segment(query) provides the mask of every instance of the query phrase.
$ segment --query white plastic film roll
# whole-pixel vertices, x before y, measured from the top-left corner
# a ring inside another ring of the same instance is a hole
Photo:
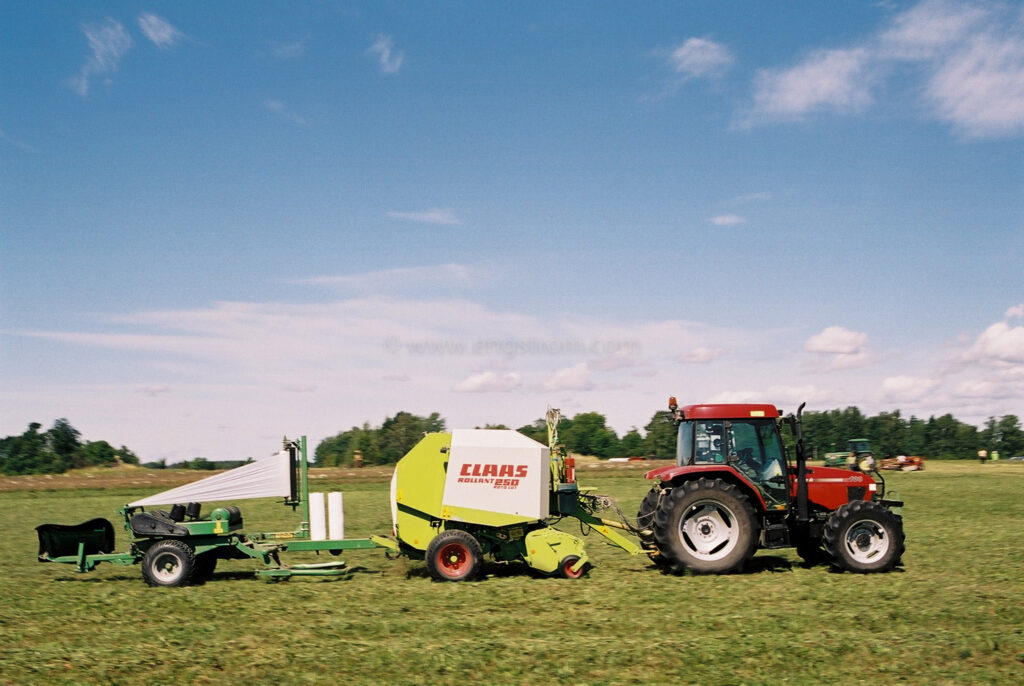
[[[309,519],[310,539],[316,541],[326,540],[326,518],[324,493],[309,493]]]
[[[342,492],[331,492],[327,494],[328,516],[328,530],[330,540],[344,540],[344,528],[343,497]]]

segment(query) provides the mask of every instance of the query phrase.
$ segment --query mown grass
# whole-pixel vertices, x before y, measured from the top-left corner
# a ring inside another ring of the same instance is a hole
[[[78,574],[69,566],[36,564],[35,524],[46,522],[75,523],[96,516],[113,517],[116,506],[143,494],[131,490],[17,491],[0,494],[2,580],[0,584],[0,683],[240,683],[549,684],[699,683],[703,684],[820,683],[1024,683],[1024,500],[1024,464],[931,463],[926,472],[889,475],[890,485],[904,496],[907,549],[902,572],[869,576],[834,573],[824,567],[804,568],[793,551],[761,551],[747,573],[721,577],[670,576],[591,537],[586,540],[596,567],[581,581],[536,578],[519,566],[489,566],[485,580],[466,584],[432,583],[419,561],[386,559],[381,551],[356,551],[344,558],[365,568],[348,580],[299,579],[269,584],[252,577],[253,562],[224,562],[206,585],[175,589],[148,589],[137,568],[102,565],[91,574]],[[346,527],[349,538],[390,530],[386,481],[329,485],[345,490]],[[586,484],[614,496],[631,515],[648,486],[638,475],[585,473]],[[288,509],[267,500],[240,503],[248,530],[290,530],[296,522]]]

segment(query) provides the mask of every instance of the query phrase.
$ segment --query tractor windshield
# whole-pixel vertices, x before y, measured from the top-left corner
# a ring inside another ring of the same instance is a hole
[[[713,419],[684,421],[680,425],[677,446],[677,464],[730,464],[756,484],[767,498],[776,502],[786,502],[788,488],[783,450],[776,423],[771,419],[752,419],[731,420]]]

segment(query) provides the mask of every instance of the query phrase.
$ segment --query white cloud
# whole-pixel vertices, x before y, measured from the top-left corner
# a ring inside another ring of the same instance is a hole
[[[590,390],[594,388],[594,384],[591,378],[591,371],[586,363],[580,363],[569,367],[558,370],[544,382],[542,386],[544,390],[552,391],[571,390]]]
[[[866,333],[854,332],[840,326],[830,326],[805,341],[804,350],[828,359],[827,364],[823,367],[823,371],[834,371],[861,368],[873,363],[875,359],[866,349],[868,337]]]
[[[936,116],[953,124],[967,135],[974,137],[1001,137],[1024,133],[1024,35],[1005,36],[979,35],[941,62],[928,84],[926,95],[933,102]]]
[[[715,360],[724,355],[726,351],[721,348],[711,348],[702,346],[680,353],[677,357],[678,361],[685,364],[707,364]]]
[[[734,226],[747,222],[744,217],[734,214],[726,214],[713,217],[709,221],[716,226]]]
[[[984,365],[1024,365],[1024,326],[1012,326],[1005,321],[993,324],[980,334],[974,343],[965,353],[965,357],[968,361],[977,362]]]
[[[73,89],[83,97],[88,95],[92,79],[116,71],[120,60],[132,46],[132,41],[122,24],[110,17],[102,22],[82,25],[82,30],[86,37],[92,54],[82,67],[78,76],[72,78],[70,82]]]
[[[140,29],[146,37],[158,47],[162,49],[173,47],[184,35],[166,20],[152,13],[143,13],[138,16],[138,24]]]
[[[374,42],[368,51],[378,59],[381,71],[386,74],[397,74],[401,68],[404,60],[404,53],[395,50],[393,39],[389,36],[382,34],[378,34]]]
[[[315,384],[288,384],[283,387],[284,391],[291,393],[312,393],[319,389]]]
[[[755,192],[738,196],[732,199],[733,202],[742,204],[769,200],[773,197],[769,192]]]
[[[522,387],[522,378],[520,374],[514,372],[500,373],[493,371],[484,371],[464,379],[455,386],[455,390],[459,392],[509,392]]]
[[[821,406],[834,402],[832,395],[812,385],[798,386],[791,386],[773,385],[760,390],[745,390],[723,391],[715,394],[703,402],[716,403],[772,403],[785,412],[791,411],[795,412],[797,406],[804,401],[810,405]]]
[[[307,41],[306,39],[289,42],[276,42],[271,44],[271,53],[276,59],[285,60],[296,59],[300,57],[304,54]]]
[[[293,123],[303,126],[307,124],[305,118],[291,110],[289,107],[282,102],[277,100],[269,100],[265,102],[265,107],[270,111]]]
[[[770,122],[799,120],[809,113],[831,111],[849,114],[860,112],[874,102],[872,92],[885,78],[924,79],[920,87],[901,85],[900,90],[920,97],[930,116],[946,122],[969,137],[1009,137],[1024,134],[1024,13],[1010,5],[992,2],[953,3],[940,0],[923,2],[893,17],[888,24],[851,47],[816,50],[795,67],[761,70],[756,77],[753,105],[743,121],[746,126]],[[918,67],[912,71],[896,68],[909,63]]]
[[[1024,318],[1024,303],[1008,308],[1004,316],[1007,320],[1015,318]]]
[[[643,366],[644,362],[634,355],[634,350],[628,346],[624,346],[607,355],[591,360],[586,364],[591,371],[608,372],[626,368],[639,367]]]
[[[155,385],[153,386],[144,386],[136,389],[136,392],[151,397],[157,397],[171,392],[170,387],[165,385]]]
[[[462,221],[451,208],[432,208],[427,210],[410,212],[390,211],[386,213],[389,218],[439,225],[461,225]]]
[[[3,141],[25,152],[35,153],[38,152],[34,147],[10,136],[2,129],[0,129],[0,141]]]
[[[686,79],[701,78],[710,78],[720,76],[731,67],[735,60],[730,51],[723,45],[709,39],[701,38],[690,38],[672,50],[668,57],[668,64],[677,73]]]
[[[883,400],[893,402],[916,402],[924,399],[936,389],[938,382],[931,379],[918,378],[905,375],[884,378],[882,383],[880,395]]]
[[[809,338],[804,345],[804,349],[809,352],[842,355],[850,355],[862,353],[868,339],[867,334],[852,331],[840,326],[831,326],[826,328],[821,332]]]
[[[943,377],[943,388],[928,385],[938,374],[912,365],[929,354],[923,349],[903,368],[823,375],[798,363],[803,354],[793,332],[729,329],[682,320],[642,321],[500,311],[466,298],[439,298],[436,286],[475,281],[462,265],[442,265],[313,278],[306,282],[351,287],[357,295],[327,302],[219,302],[191,309],[146,311],[108,317],[76,330],[19,332],[26,337],[54,342],[38,349],[89,360],[95,376],[84,381],[109,385],[102,391],[68,389],[61,378],[30,386],[0,388],[0,416],[14,421],[52,413],[53,397],[60,397],[67,415],[91,435],[112,436],[153,460],[168,454],[179,460],[201,454],[230,457],[260,454],[280,441],[280,433],[307,432],[313,439],[405,409],[420,415],[439,410],[453,428],[495,422],[518,426],[540,416],[549,402],[574,411],[600,410],[619,431],[644,424],[673,392],[686,404],[714,401],[771,401],[791,411],[805,399],[813,410],[857,404],[867,413],[876,412],[882,399],[907,398],[896,405],[924,416],[971,407],[964,420],[1012,412],[1024,383],[1024,365],[981,367]],[[827,358],[855,359],[869,347],[868,335],[833,326],[820,332],[809,345]],[[396,283],[407,285],[411,297],[364,295]],[[706,364],[729,351],[729,364]],[[161,413],[146,413],[139,407],[159,403]],[[229,435],[216,428],[226,422],[235,427]],[[961,357],[973,341],[960,346]],[[181,427],[189,426],[187,443]]]
[[[753,111],[748,118],[752,122],[798,119],[811,112],[826,110],[848,113],[860,111],[873,101],[870,93],[871,77],[869,69],[871,56],[870,52],[861,48],[816,51],[799,64],[790,68],[761,70],[756,77]]]
[[[293,280],[292,283],[312,285],[335,286],[365,292],[386,292],[410,286],[438,286],[442,285],[464,287],[470,286],[474,283],[473,270],[462,264],[448,264],[387,269],[346,275],[325,275]]]
[[[879,40],[879,49],[883,58],[915,60],[931,59],[950,45],[955,43],[964,37],[984,20],[986,13],[981,7],[963,3],[957,4],[939,1],[921,3],[895,17],[890,27],[882,31]]]
[[[967,380],[958,384],[955,391],[957,396],[969,398],[981,398],[985,399],[992,398],[1001,397],[1004,389],[1002,385],[998,383],[990,381],[972,380]]]

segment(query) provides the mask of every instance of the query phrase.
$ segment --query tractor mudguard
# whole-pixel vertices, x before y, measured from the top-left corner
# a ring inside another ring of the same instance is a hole
[[[747,490],[754,500],[754,504],[763,511],[768,509],[761,493],[755,484],[740,471],[726,465],[706,464],[662,467],[645,473],[645,478],[651,480],[658,480],[664,483],[668,483],[680,477],[693,478],[705,477],[712,478],[720,478],[724,476],[728,480],[736,480]]]

